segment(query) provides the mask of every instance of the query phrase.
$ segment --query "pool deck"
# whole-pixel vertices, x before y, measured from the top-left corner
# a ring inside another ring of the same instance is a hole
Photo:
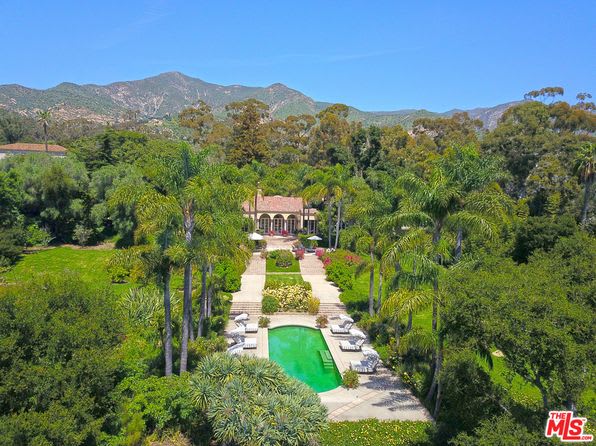
[[[375,374],[360,374],[360,386],[356,389],[348,389],[341,387],[325,392],[319,393],[322,403],[328,408],[330,421],[353,421],[371,418],[386,420],[428,421],[432,419],[428,412],[420,402],[402,382],[400,378],[394,375],[380,363]],[[321,262],[312,255],[308,258],[301,262],[301,268],[304,279],[311,282],[314,295],[321,298],[321,302],[339,302],[339,290],[324,279],[324,273]],[[260,260],[253,257],[251,264],[242,278],[242,290],[234,295],[233,300],[238,296],[244,302],[251,298],[260,302],[265,272]],[[362,359],[361,352],[344,352],[339,347],[339,340],[350,339],[349,335],[333,335],[328,327],[321,331],[340,374],[349,369],[350,361]],[[270,328],[291,325],[296,325],[317,328],[315,324],[315,316],[302,313],[298,314],[278,314],[270,315]],[[268,343],[268,328],[259,328],[258,334],[247,334],[247,337],[257,337],[257,350],[245,350],[243,354],[250,354],[263,358],[269,358]],[[226,328],[226,333],[235,328],[234,322],[230,320]],[[250,322],[257,323],[259,314],[252,313]],[[338,322],[330,318],[329,325]]]

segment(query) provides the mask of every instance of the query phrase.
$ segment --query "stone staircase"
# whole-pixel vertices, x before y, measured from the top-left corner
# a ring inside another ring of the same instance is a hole
[[[252,317],[257,317],[262,315],[261,304],[260,302],[232,302],[232,308],[231,306],[230,316],[234,317],[242,313],[247,313]],[[346,307],[341,303],[337,303],[321,302],[318,314],[322,314],[327,316],[330,318],[335,317],[339,314],[347,314]],[[278,314],[283,314],[287,315],[294,314],[303,314],[305,313],[291,312],[279,312]]]

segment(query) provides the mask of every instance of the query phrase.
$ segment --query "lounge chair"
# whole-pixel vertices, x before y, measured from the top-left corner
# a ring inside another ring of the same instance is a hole
[[[353,319],[350,318],[346,316],[345,318],[342,318],[343,322],[340,324],[332,324],[330,327],[331,332],[335,334],[347,334],[351,328],[354,322]],[[340,317],[341,318],[341,314]]]
[[[257,338],[248,338],[244,336],[246,331],[244,327],[238,327],[230,332],[230,336],[234,339],[235,345],[242,344],[244,345],[244,349],[257,349]]]
[[[231,355],[239,355],[243,352],[244,348],[244,344],[243,343],[239,343],[233,345],[226,350],[227,353]]]
[[[244,327],[246,333],[257,333],[258,331],[258,324],[254,323],[246,323],[249,318],[249,317],[247,313],[242,313],[234,318],[234,321],[238,328],[243,327]]]
[[[352,328],[349,331],[350,335],[352,335],[352,340],[344,340],[340,341],[340,348],[345,351],[357,351],[361,350],[364,343],[366,339],[366,335],[362,331]]]
[[[364,348],[362,352],[365,352],[365,358],[359,361],[355,360],[350,360],[350,369],[354,370],[359,373],[374,373],[380,360],[378,353],[372,349],[368,348]]]

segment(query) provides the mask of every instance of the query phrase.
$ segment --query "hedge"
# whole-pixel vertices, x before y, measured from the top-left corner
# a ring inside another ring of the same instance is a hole
[[[385,446],[431,446],[431,436],[432,424],[428,422],[402,421],[381,421],[374,419],[368,419],[366,420],[351,422],[347,421],[343,422],[330,422],[327,428],[322,431],[320,445],[323,446],[376,446],[380,445]]]

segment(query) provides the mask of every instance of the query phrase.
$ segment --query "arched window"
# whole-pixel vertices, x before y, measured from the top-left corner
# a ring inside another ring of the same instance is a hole
[[[267,214],[262,214],[260,218],[259,219],[259,229],[265,233],[269,232],[271,228],[271,219],[269,215]]]

